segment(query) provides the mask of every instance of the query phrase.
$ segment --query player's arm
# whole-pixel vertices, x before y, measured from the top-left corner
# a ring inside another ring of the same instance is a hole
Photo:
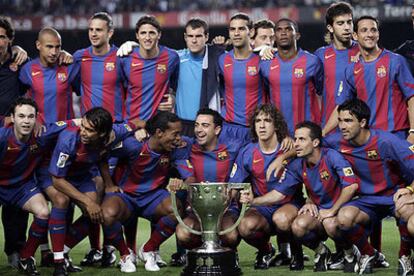
[[[284,167],[286,163],[286,160],[296,157],[296,152],[294,148],[292,148],[292,149],[280,155],[271,163],[266,171],[266,178],[267,180],[271,179],[272,176],[276,178],[281,170],[283,170]]]
[[[338,107],[337,105],[329,117],[322,131],[322,136],[324,137],[334,129],[337,127],[338,123]]]
[[[332,207],[329,209],[323,209],[319,210],[319,219],[322,221],[327,218],[336,216],[338,212],[342,205],[351,200],[357,191],[359,186],[356,182],[342,189],[339,197]]]
[[[409,134],[406,140],[412,144],[414,144],[414,96],[407,101],[408,111],[408,116],[410,127]]]
[[[28,54],[27,53],[22,47],[15,45],[14,44],[11,48],[12,52],[12,57],[15,64],[19,66],[26,62],[28,58]]]
[[[115,192],[120,192],[120,188],[116,185],[114,183],[110,174],[108,161],[105,159],[106,160],[101,160],[98,165],[101,177],[102,177],[104,183],[105,191],[106,193]]]
[[[270,206],[276,204],[286,198],[286,195],[283,194],[276,190],[273,190],[260,197],[254,197],[252,190],[251,189],[248,191],[244,190],[240,191],[240,203],[245,203],[256,206]]]

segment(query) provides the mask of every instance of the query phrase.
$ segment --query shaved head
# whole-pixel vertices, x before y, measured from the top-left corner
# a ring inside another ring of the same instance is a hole
[[[40,41],[44,36],[44,35],[48,34],[48,35],[56,37],[60,40],[61,40],[61,37],[58,31],[53,28],[49,27],[44,27],[46,28],[41,29],[38,34],[38,38],[36,38]]]

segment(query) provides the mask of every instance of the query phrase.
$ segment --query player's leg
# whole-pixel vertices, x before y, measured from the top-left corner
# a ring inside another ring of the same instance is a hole
[[[327,271],[329,265],[327,264],[331,254],[329,249],[323,242],[326,238],[326,234],[322,225],[318,218],[313,216],[308,213],[305,213],[298,216],[294,221],[292,225],[292,231],[296,239],[306,246],[311,249],[315,252],[314,267],[314,271]]]
[[[252,246],[258,249],[258,253],[256,258],[255,265],[254,264],[255,269],[268,269],[271,259],[275,253],[275,249],[273,247],[270,242],[271,228],[269,221],[263,214],[259,209],[266,209],[263,207],[251,207],[245,214],[238,227],[238,231],[242,239]],[[270,221],[273,214],[273,212],[270,216]]]
[[[191,233],[180,224],[178,224],[176,228],[176,237],[180,246],[184,247],[186,249],[190,250],[198,247],[201,246],[202,242],[200,236]],[[195,230],[200,230],[200,226],[198,220],[195,216],[194,214],[190,214],[183,220],[186,225]]]
[[[328,236],[335,242],[335,246],[336,252],[331,254],[331,257],[328,265],[330,270],[344,270],[344,248],[352,248],[352,244],[346,239],[344,237],[339,229],[337,218],[333,217],[334,218],[328,218],[323,221],[323,226]]]
[[[399,252],[398,275],[410,275],[414,273],[411,260],[411,252],[413,244],[413,232],[412,232],[414,224],[414,204],[405,204],[394,213],[396,213],[397,223],[399,229],[400,235],[400,248]],[[404,195],[397,200],[396,205],[398,206],[400,202],[397,201],[404,201],[408,199],[413,195]]]

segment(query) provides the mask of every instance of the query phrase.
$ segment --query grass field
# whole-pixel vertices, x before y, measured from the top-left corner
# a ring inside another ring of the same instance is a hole
[[[287,267],[279,268],[272,268],[268,270],[254,270],[253,265],[255,258],[255,249],[242,242],[239,248],[239,255],[241,267],[244,275],[248,276],[253,275],[315,275],[312,270],[312,261],[305,263],[305,270],[302,272],[290,272]],[[384,220],[383,226],[382,241],[383,252],[390,263],[390,267],[386,269],[375,269],[376,275],[396,275],[397,263],[397,257],[399,246],[399,236],[395,224],[395,220]],[[162,268],[160,272],[146,272],[142,263],[139,263],[135,274],[144,275],[179,275],[182,268],[178,268],[170,267]],[[78,275],[106,275],[110,276],[117,275],[126,275],[120,272],[118,268],[112,268],[102,269],[98,268],[85,268],[83,272],[75,274]],[[80,261],[89,248],[89,241],[86,239],[72,251],[71,256],[75,264],[79,264]],[[138,247],[148,239],[150,226],[146,220],[140,219],[138,231]],[[164,260],[169,262],[170,256],[175,250],[175,238],[171,237],[161,248],[161,254]],[[19,272],[7,266],[7,258],[2,251],[0,257],[0,276],[13,275],[18,275]],[[41,275],[51,275],[53,272],[53,268],[40,268]],[[338,275],[343,273],[342,272],[324,272],[323,275]],[[1,226],[0,231],[0,244],[3,245],[3,230]],[[313,253],[305,247],[305,252],[313,258]],[[332,248],[332,243],[328,241],[328,245]],[[274,237],[271,242],[275,242]],[[41,257],[37,256],[38,261]]]

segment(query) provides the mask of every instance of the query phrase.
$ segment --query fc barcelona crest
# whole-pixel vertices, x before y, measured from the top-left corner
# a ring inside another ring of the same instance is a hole
[[[294,73],[295,77],[298,78],[302,78],[304,74],[304,72],[303,68],[295,68]]]
[[[38,151],[39,147],[37,144],[33,144],[29,146],[31,147],[29,148],[31,153],[36,153]]]
[[[169,158],[167,157],[161,157],[160,161],[160,165],[163,166],[167,166],[169,163]]]
[[[379,159],[378,158],[378,153],[375,149],[373,150],[368,150],[367,153],[367,158],[371,160]]]
[[[113,71],[115,68],[115,64],[113,62],[109,62],[105,64],[105,70],[109,72]]]
[[[328,180],[330,176],[329,172],[326,170],[324,170],[320,172],[320,178],[323,180]]]
[[[221,151],[223,152],[218,152],[217,154],[217,158],[222,161],[227,159],[228,158],[228,154],[227,151]]]
[[[381,65],[381,66],[377,68],[377,76],[380,78],[384,78],[387,74],[387,72],[385,66]]]
[[[164,64],[158,64],[157,67],[157,72],[161,73],[162,74],[166,72],[166,65]]]
[[[58,73],[57,77],[59,81],[60,80],[62,82],[66,81],[67,79],[66,73]]]
[[[247,68],[248,74],[249,76],[253,76],[257,75],[257,68],[254,66],[248,66],[248,70]]]

